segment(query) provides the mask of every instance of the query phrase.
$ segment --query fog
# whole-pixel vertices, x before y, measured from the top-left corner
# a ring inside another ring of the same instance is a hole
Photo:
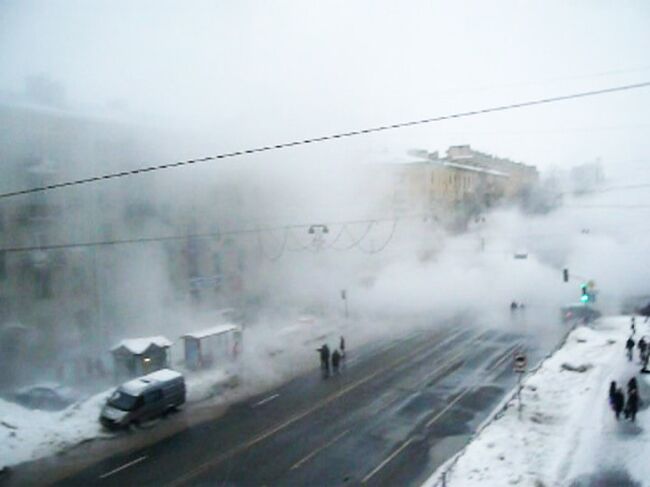
[[[110,369],[109,348],[124,338],[163,334],[173,341],[172,364],[182,364],[181,334],[214,325],[218,309],[235,308],[245,314],[244,361],[247,375],[257,385],[278,381],[316,362],[313,349],[323,335],[343,330],[360,343],[385,338],[421,326],[435,327],[458,315],[473,324],[531,333],[534,341],[557,331],[560,306],[580,300],[580,282],[595,281],[602,311],[617,313],[628,296],[649,295],[650,269],[642,260],[650,242],[643,226],[649,203],[647,190],[621,187],[648,182],[647,89],[208,162],[0,200],[0,246],[6,253],[0,324],[4,365],[12,370],[2,386],[11,387],[59,375],[80,386],[99,378],[74,372],[87,357],[100,357]],[[368,127],[647,80],[648,6],[639,2],[617,7],[607,2],[557,2],[538,7],[509,1],[448,3],[334,2],[313,5],[293,2],[193,2],[182,7],[175,2],[4,2],[0,3],[0,134],[1,192],[5,192]],[[467,218],[459,229],[416,208],[399,213],[390,204],[396,181],[384,169],[411,162],[408,150],[444,151],[453,144],[471,144],[473,148],[538,167],[540,184],[527,206],[507,200]],[[572,186],[571,168],[598,161],[605,179],[579,195]],[[511,302],[526,303],[526,320],[513,322],[509,307]],[[345,317],[341,290],[346,292],[349,317]],[[569,268],[572,281],[562,282],[562,269]]]

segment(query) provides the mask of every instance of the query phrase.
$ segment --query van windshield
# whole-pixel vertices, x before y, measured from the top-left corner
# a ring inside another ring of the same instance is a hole
[[[109,399],[108,404],[111,406],[124,411],[130,411],[135,409],[138,397],[130,395],[118,390],[114,392],[112,396]]]

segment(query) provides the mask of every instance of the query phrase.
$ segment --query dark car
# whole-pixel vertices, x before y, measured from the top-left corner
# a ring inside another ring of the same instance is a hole
[[[49,410],[53,411],[63,409],[70,405],[79,399],[79,395],[71,389],[56,383],[48,383],[46,384],[37,384],[19,389],[13,396],[13,400],[17,403],[31,409]]]

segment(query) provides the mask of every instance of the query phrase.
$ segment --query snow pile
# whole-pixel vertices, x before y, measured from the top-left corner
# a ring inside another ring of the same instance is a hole
[[[0,399],[0,468],[49,455],[87,440],[102,436],[111,436],[102,431],[98,420],[99,412],[107,397],[110,392],[102,392],[82,402],[72,405],[64,410],[56,412],[27,409],[19,405]]]
[[[76,403],[61,411],[54,412],[28,409],[17,404],[0,399],[0,468],[51,455],[86,441],[98,438],[109,438],[115,435],[102,429],[98,420],[102,406],[115,388],[111,388],[93,396],[86,400]],[[189,404],[216,396],[220,397],[225,389],[233,385],[235,375],[219,369],[214,369],[186,374],[187,398]],[[175,377],[177,373],[159,371],[153,374]]]
[[[602,319],[592,328],[580,327],[570,334],[564,347],[547,360],[536,373],[525,380],[522,395],[523,409],[518,411],[516,398],[509,402],[506,409],[475,438],[459,456],[457,462],[446,474],[447,486],[517,485],[538,486],[563,485],[581,486],[602,482],[617,485],[636,480],[643,484],[650,476],[650,465],[645,460],[646,445],[650,438],[650,418],[644,410],[650,400],[649,376],[639,374],[640,367],[636,353],[634,363],[625,358],[624,344],[629,334],[629,316]],[[637,377],[642,404],[635,424],[622,419],[617,422],[608,403],[609,381],[614,380],[625,390],[627,382],[633,376]],[[431,486],[440,481],[441,469],[425,484]],[[650,326],[641,324],[641,334],[650,334]]]

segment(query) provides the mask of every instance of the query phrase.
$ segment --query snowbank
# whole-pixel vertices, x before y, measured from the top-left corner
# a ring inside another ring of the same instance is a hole
[[[87,400],[73,405],[62,411],[55,412],[26,409],[16,404],[0,399],[0,468],[49,455],[87,440],[109,435],[103,432],[98,421],[100,409],[110,392],[106,391],[91,397]]]
[[[565,345],[543,364],[537,372],[525,380],[522,395],[523,409],[518,411],[516,399],[508,403],[507,408],[468,445],[446,476],[447,486],[522,485],[540,486],[557,485],[589,485],[602,480],[614,485],[634,479],[640,481],[650,478],[650,465],[644,461],[645,446],[650,439],[650,419],[643,409],[639,411],[636,424],[621,420],[617,422],[608,404],[609,381],[614,380],[623,388],[633,375],[639,382],[641,399],[648,403],[650,395],[647,376],[639,374],[638,355],[632,363],[625,358],[624,345],[629,333],[629,316],[602,319],[592,328],[580,327],[570,334]],[[431,487],[441,480],[441,469],[424,484]],[[640,334],[650,334],[650,325],[641,325]]]
[[[27,409],[17,404],[0,399],[0,469],[5,467],[55,454],[80,443],[97,438],[109,438],[115,435],[102,429],[98,419],[102,407],[114,388],[95,395],[84,401],[74,404],[62,411],[54,412]],[[233,383],[233,375],[218,369],[205,371],[186,375],[187,395],[188,403],[197,402],[217,395]]]

